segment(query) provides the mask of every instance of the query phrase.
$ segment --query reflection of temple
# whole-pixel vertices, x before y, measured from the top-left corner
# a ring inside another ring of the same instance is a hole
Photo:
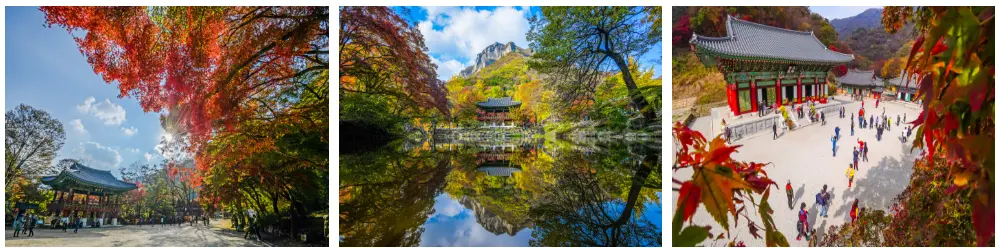
[[[510,217],[502,217],[480,202],[473,197],[463,196],[459,201],[464,207],[474,211],[477,223],[481,225],[485,229],[490,232],[497,235],[502,234],[507,234],[512,237],[525,228],[529,228],[533,227],[533,223],[529,219],[525,219],[517,221]],[[501,214],[503,209],[499,209]]]
[[[518,146],[493,146],[483,151],[476,153],[477,171],[485,173],[489,176],[509,177],[518,172],[522,171],[519,165],[515,165],[510,160]]]
[[[123,194],[138,187],[134,184],[118,180],[108,171],[95,169],[76,163],[65,169],[57,175],[41,177],[41,182],[51,187],[56,192],[47,207],[53,218],[58,218],[68,222],[76,219],[80,217],[86,226],[103,225],[117,225],[117,219],[120,214],[123,201]],[[47,224],[50,219],[46,219]]]

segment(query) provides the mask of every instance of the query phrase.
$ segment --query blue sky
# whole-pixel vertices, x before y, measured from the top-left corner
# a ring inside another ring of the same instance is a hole
[[[78,49],[71,35],[64,29],[56,27],[46,28],[44,16],[36,7],[6,7],[5,106],[5,111],[13,109],[22,103],[45,111],[64,124],[66,139],[54,162],[64,158],[82,159],[89,166],[112,171],[116,176],[120,176],[118,169],[135,162],[162,161],[162,156],[155,148],[163,132],[159,125],[158,113],[144,113],[136,100],[132,98],[119,99],[116,84],[107,84],[96,74]]]
[[[884,8],[881,6],[813,6],[809,7],[812,12],[818,13],[827,19],[830,20],[845,18],[855,16],[870,8]]]
[[[401,12],[406,19],[415,24],[423,35],[432,60],[438,67],[437,71],[439,79],[446,80],[468,66],[472,65],[477,54],[488,46],[497,42],[504,43],[512,41],[519,47],[530,47],[525,36],[529,29],[528,17],[540,14],[540,9],[535,7],[436,7],[406,7],[410,12],[408,16]],[[661,76],[661,63],[654,61],[662,59],[661,42],[639,58],[643,70],[653,66],[656,76]],[[397,11],[404,7],[396,7]]]

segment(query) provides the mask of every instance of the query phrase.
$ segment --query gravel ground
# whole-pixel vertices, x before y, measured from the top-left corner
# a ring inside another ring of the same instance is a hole
[[[903,145],[898,138],[905,125],[893,126],[890,131],[885,131],[883,140],[877,142],[874,129],[856,129],[855,137],[849,134],[849,113],[856,113],[860,107],[860,102],[846,104],[846,118],[840,119],[837,114],[826,116],[828,123],[825,127],[817,124],[784,134],[775,141],[771,135],[762,135],[737,142],[744,145],[732,156],[735,160],[774,163],[765,168],[769,176],[779,185],[773,186],[769,201],[775,211],[773,217],[778,229],[788,238],[791,246],[808,246],[804,238],[797,242],[796,217],[801,202],[806,203],[809,214],[808,222],[817,229],[820,237],[831,225],[841,225],[849,220],[848,214],[853,200],[858,198],[861,206],[869,210],[878,209],[887,210],[893,198],[908,186],[913,161],[920,157],[921,151],[917,149],[909,153],[911,141]],[[857,145],[857,139],[870,142],[869,161],[860,163],[851,189],[847,187],[846,169],[852,158],[852,148]],[[911,105],[881,102],[880,108],[874,108],[874,102],[866,99],[867,112],[880,115],[884,108],[892,119],[899,114],[907,113],[907,121],[915,120],[920,112]],[[736,225],[729,213],[730,234],[725,237],[734,237],[749,246],[765,246],[764,238],[755,239],[749,232],[748,223],[742,216]],[[815,204],[815,195],[826,184],[832,196],[827,218],[817,216],[820,211]],[[715,236],[725,231],[701,206],[694,216],[692,222],[698,225],[710,225]],[[830,139],[836,126],[841,127],[838,154],[832,158]],[[789,209],[785,189],[786,180],[792,181],[794,210]],[[756,207],[747,203],[745,211],[758,225],[762,225]],[[673,177],[680,180],[688,180],[692,175],[692,169],[683,169],[674,173]],[[709,239],[699,245],[708,246],[725,246],[729,240],[723,239],[716,241]],[[674,212],[679,193],[673,192],[670,212]]]
[[[225,247],[230,246],[255,247],[267,245],[265,243],[254,240],[243,239],[242,235],[222,229],[214,221],[210,227],[196,225],[194,226],[184,225],[180,227],[176,226],[152,226],[145,225],[141,227],[131,225],[122,227],[94,228],[79,229],[79,233],[74,234],[71,229],[64,233],[61,229],[35,229],[35,236],[27,239],[22,235],[14,239],[12,229],[7,228],[5,232],[5,246],[36,246],[63,247],[67,246],[78,247],[113,246],[146,246],[157,247],[172,246],[189,247],[194,246],[198,247],[211,246]]]

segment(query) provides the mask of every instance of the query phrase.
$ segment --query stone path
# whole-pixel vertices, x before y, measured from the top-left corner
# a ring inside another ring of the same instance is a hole
[[[130,225],[121,227],[97,228],[85,228],[74,234],[71,228],[64,233],[61,229],[35,229],[35,236],[27,238],[22,235],[14,239],[12,229],[7,228],[5,232],[5,246],[20,246],[77,247],[124,246],[167,247],[171,246],[188,247],[194,246],[198,247],[211,246],[225,247],[230,246],[253,247],[268,246],[264,243],[251,239],[243,239],[243,235],[222,229],[215,225],[209,226],[194,226],[184,225],[180,227],[176,226],[154,226],[145,225],[141,227]]]
[[[849,135],[849,113],[856,113],[860,107],[860,102],[846,104],[846,118],[840,119],[837,114],[826,116],[828,123],[825,127],[817,124],[789,132],[774,140],[771,135],[762,135],[739,141],[743,146],[732,157],[739,161],[772,162],[766,169],[769,176],[779,185],[772,187],[769,201],[775,211],[773,215],[777,227],[790,241],[790,246],[808,246],[805,240],[796,241],[797,212],[802,202],[807,204],[809,215],[808,222],[818,230],[820,237],[831,225],[841,225],[849,220],[848,214],[853,200],[858,198],[862,208],[887,210],[894,197],[908,186],[913,161],[921,156],[921,149],[909,152],[911,141],[903,145],[898,138],[905,125],[893,126],[890,132],[885,130],[883,141],[875,140],[875,129],[856,129],[855,137]],[[852,158],[852,148],[857,145],[857,139],[870,142],[869,161],[860,163],[851,189],[847,187],[846,169]],[[913,121],[920,111],[909,105],[882,102],[879,108],[873,108],[874,102],[866,99],[867,112],[879,115],[886,107],[887,115],[893,118],[899,114],[907,113],[907,121]],[[749,233],[748,223],[743,216],[739,218],[738,226],[734,226],[733,217],[729,217],[731,234],[725,237],[733,237],[749,246],[765,246],[764,238],[756,239]],[[832,197],[827,218],[817,216],[820,211],[815,204],[815,196],[823,186],[827,185]],[[713,226],[712,233],[716,236],[724,231],[701,206],[693,218],[693,223]],[[832,157],[830,139],[837,124],[841,129],[837,157]],[[789,209],[785,189],[786,180],[791,180],[794,191],[793,200],[794,210]],[[749,203],[744,210],[758,225],[762,225],[755,207]],[[675,179],[686,180],[692,176],[692,169],[683,169],[673,174]],[[725,239],[714,241],[709,239],[700,245],[709,246],[725,246],[729,240]],[[671,206],[674,213],[679,194],[673,193]]]

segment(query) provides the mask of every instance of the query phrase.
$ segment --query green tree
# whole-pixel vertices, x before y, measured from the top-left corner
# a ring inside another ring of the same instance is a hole
[[[65,132],[61,122],[53,118],[47,112],[21,103],[13,109],[5,112],[5,168],[5,178],[7,182],[13,182],[16,177],[28,177],[33,178],[49,170],[51,163],[57,152],[63,145],[65,138]],[[7,184],[7,190],[13,184]]]
[[[647,120],[657,119],[653,109],[647,108],[649,101],[642,95],[628,67],[627,56],[639,57],[661,42],[661,7],[541,7],[541,15],[530,19],[531,28],[527,35],[536,60],[529,62],[530,67],[544,73],[554,74],[554,82],[562,86],[558,87],[563,104],[571,104],[577,100],[590,97],[597,85],[601,83],[604,73],[610,71],[619,71],[623,73],[623,80],[628,90],[632,102]]]

